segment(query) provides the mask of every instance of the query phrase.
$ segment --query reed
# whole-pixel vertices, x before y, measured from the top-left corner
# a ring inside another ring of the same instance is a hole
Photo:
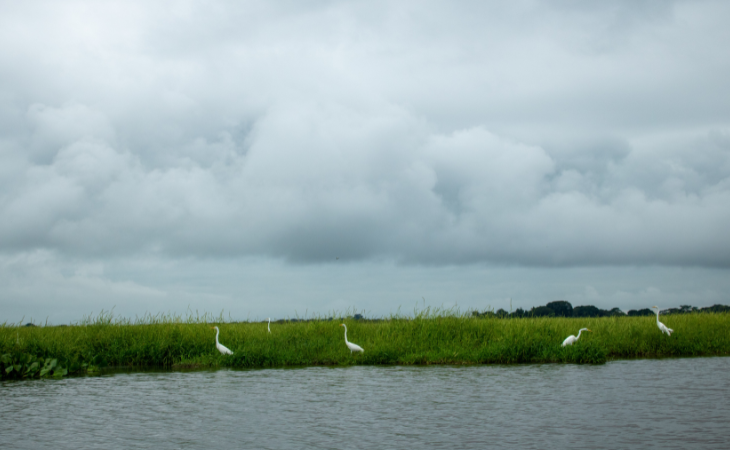
[[[426,310],[411,317],[394,316],[380,321],[318,319],[302,322],[272,323],[270,335],[264,322],[231,323],[208,315],[202,317],[150,316],[135,320],[117,319],[108,314],[84,320],[71,326],[20,327],[6,324],[0,327],[0,355],[4,355],[3,377],[10,377],[5,368],[27,358],[26,369],[35,361],[38,374],[43,363],[56,359],[60,372],[81,372],[109,366],[144,367],[242,367],[250,368],[319,365],[541,363],[602,363],[608,360],[632,358],[730,355],[730,313],[712,313],[663,316],[661,320],[676,331],[669,337],[660,333],[654,317],[552,318],[495,319],[473,317],[453,311]],[[365,353],[351,355],[344,343],[342,321],[348,325],[348,338],[365,349]],[[574,346],[562,348],[561,341],[584,326],[590,328],[593,333],[584,333]],[[235,353],[231,356],[220,355],[215,348],[213,324],[220,327],[220,341]]]

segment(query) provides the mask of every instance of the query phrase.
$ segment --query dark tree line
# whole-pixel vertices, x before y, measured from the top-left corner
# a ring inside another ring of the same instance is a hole
[[[653,310],[647,308],[636,310],[630,310],[626,313],[618,308],[613,308],[609,310],[601,309],[591,305],[579,306],[573,307],[572,304],[566,301],[559,300],[550,302],[543,306],[534,307],[529,310],[525,310],[520,308],[511,313],[501,308],[495,312],[491,311],[485,311],[483,312],[475,311],[471,314],[480,317],[514,318],[531,317],[600,317],[623,316],[652,316],[655,314]],[[721,305],[717,304],[710,307],[700,308],[688,305],[682,305],[678,308],[671,308],[660,311],[662,315],[697,313],[702,313],[711,312],[715,313],[722,312],[730,312],[730,306]]]

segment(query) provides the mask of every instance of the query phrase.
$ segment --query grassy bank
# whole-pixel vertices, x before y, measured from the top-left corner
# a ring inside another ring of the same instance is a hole
[[[730,355],[730,313],[692,314],[661,317],[662,321],[676,332],[670,337],[660,334],[654,317],[550,318],[495,319],[469,317],[465,315],[422,315],[409,319],[401,318],[379,321],[344,320],[348,327],[348,338],[365,349],[365,353],[351,355],[344,343],[343,330],[338,321],[316,321],[274,324],[270,335],[265,323],[208,323],[192,320],[166,319],[137,324],[114,321],[104,317],[80,325],[53,327],[0,326],[0,355],[6,355],[3,369],[16,364],[15,376],[36,362],[36,375],[46,366],[46,374],[54,374],[50,364],[55,358],[58,376],[65,370],[72,373],[110,366],[151,367],[265,367],[368,364],[457,364],[566,362],[571,363],[602,363],[608,360],[625,358]],[[583,327],[589,327],[594,333],[583,333],[578,344],[563,349],[560,342]],[[235,353],[231,356],[221,356],[215,348],[213,324],[220,327],[220,341]],[[2,370],[2,377],[7,378],[14,374]]]

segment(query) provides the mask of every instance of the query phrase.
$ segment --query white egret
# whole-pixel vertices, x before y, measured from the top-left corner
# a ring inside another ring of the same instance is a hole
[[[653,306],[652,308],[656,314],[657,321],[657,325],[661,332],[665,333],[669,336],[671,336],[671,334],[674,330],[667,327],[661,322],[659,320],[659,315],[660,311],[658,307],[659,306]]]
[[[345,324],[343,324],[339,325],[345,328],[344,334],[345,342],[348,348],[351,350],[351,354],[354,352],[364,352],[363,348],[362,348],[356,344],[352,343],[347,340],[347,328]]]
[[[270,326],[270,318],[268,318],[268,322],[267,327],[269,333],[271,333]]]
[[[580,336],[582,331],[586,331],[590,332],[592,331],[587,328],[583,328],[579,330],[578,336],[572,335],[568,337],[563,341],[562,346],[563,347],[574,344],[576,342],[577,342]]]
[[[216,330],[216,338],[215,336],[216,343],[216,347],[220,352],[221,354],[228,355],[232,355],[233,353],[232,351],[223,345],[219,343],[218,339],[219,333],[219,328],[216,326],[210,328]]]

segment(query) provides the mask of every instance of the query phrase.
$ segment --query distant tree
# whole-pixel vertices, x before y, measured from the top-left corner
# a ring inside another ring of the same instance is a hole
[[[626,315],[623,311],[618,308],[613,308],[604,315],[609,316],[624,316]]]
[[[629,310],[627,313],[628,316],[651,316],[655,314],[653,311],[647,308],[643,308],[645,309],[637,310]]]
[[[573,309],[572,304],[566,301],[561,300],[555,301],[547,303],[546,307],[550,308],[554,313],[555,316],[562,317],[573,317]]]
[[[601,310],[595,306],[589,305],[583,306],[578,306],[573,309],[573,317],[600,317],[603,315]]]
[[[362,320],[364,318],[363,315],[359,314],[355,314],[353,317],[354,320]]]
[[[700,311],[703,312],[719,313],[724,312],[730,312],[730,306],[729,306],[717,304],[710,307],[701,308]]]
[[[613,308],[609,310],[600,309],[592,305],[586,305],[573,307],[569,302],[560,300],[551,302],[544,306],[535,307],[528,311],[518,307],[514,312],[510,313],[501,308],[495,312],[488,310],[481,312],[473,310],[472,315],[476,317],[497,318],[546,317],[601,317],[624,316],[651,316],[655,314],[653,310],[647,308],[638,310],[629,310],[626,314],[620,308]],[[730,312],[730,306],[722,305],[717,304],[710,307],[700,308],[689,305],[682,305],[678,308],[671,308],[660,311],[662,315],[680,314],[684,314],[696,312],[710,312],[715,313],[726,312]],[[356,319],[364,319],[359,314],[352,317]]]
[[[699,309],[690,305],[682,305],[678,308],[672,308],[661,310],[661,314],[663,315],[686,314],[694,312],[699,311]]]
[[[513,318],[521,318],[526,316],[527,315],[526,311],[521,308],[517,308],[515,311],[510,314],[510,317]]]
[[[553,317],[555,316],[555,312],[550,308],[546,306],[538,306],[540,307],[532,308],[529,314],[530,316],[535,317]]]

